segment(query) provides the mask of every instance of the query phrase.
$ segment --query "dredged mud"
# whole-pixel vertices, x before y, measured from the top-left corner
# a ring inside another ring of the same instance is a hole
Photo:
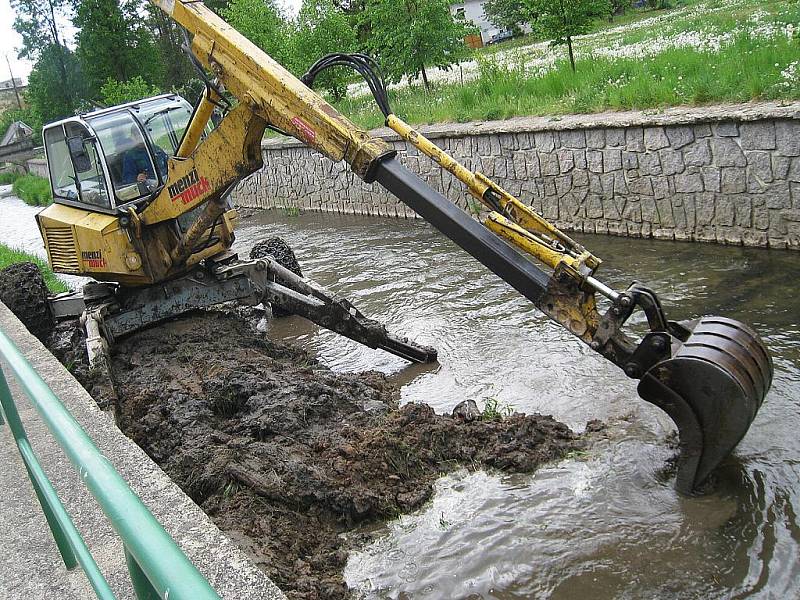
[[[298,349],[267,339],[234,314],[211,310],[141,331],[117,343],[111,358],[119,425],[209,514],[216,524],[242,546],[291,599],[344,598],[349,594],[341,576],[350,543],[340,534],[417,509],[431,496],[435,479],[461,466],[527,473],[582,446],[582,441],[566,426],[545,415],[515,415],[491,421],[474,414],[439,416],[426,404],[397,405],[398,392],[378,373],[334,374]],[[80,340],[72,339],[55,349],[102,403],[102,386],[95,386],[76,359],[63,351]]]

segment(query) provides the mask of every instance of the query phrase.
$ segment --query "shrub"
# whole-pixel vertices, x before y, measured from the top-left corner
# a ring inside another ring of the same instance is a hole
[[[33,175],[26,175],[17,178],[13,184],[12,192],[26,203],[33,206],[46,206],[52,203],[52,198],[49,181],[47,179]]]

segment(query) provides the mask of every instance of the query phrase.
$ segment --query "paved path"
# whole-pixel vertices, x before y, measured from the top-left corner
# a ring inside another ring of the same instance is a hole
[[[0,330],[9,335],[118,471],[223,598],[250,599],[283,599],[283,594],[278,589],[139,448],[119,431],[108,414],[103,413],[69,373],[19,322],[0,302]],[[80,568],[68,573],[63,565],[7,425],[0,427],[0,593],[2,599],[32,598],[87,599],[94,596]],[[10,375],[8,368],[1,363],[34,451],[118,598],[134,598],[128,578],[122,546],[96,502],[84,486],[73,467],[52,438],[36,412]]]

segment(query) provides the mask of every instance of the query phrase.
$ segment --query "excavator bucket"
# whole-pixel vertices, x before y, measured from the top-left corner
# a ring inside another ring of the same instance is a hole
[[[642,376],[637,392],[645,400],[662,408],[677,425],[680,437],[676,490],[689,495],[697,489],[720,462],[727,457],[749,428],[770,386],[773,374],[772,361],[762,341],[752,329],[735,320],[719,317],[705,317],[681,326],[689,334],[680,340],[673,338],[672,356],[655,364]]]

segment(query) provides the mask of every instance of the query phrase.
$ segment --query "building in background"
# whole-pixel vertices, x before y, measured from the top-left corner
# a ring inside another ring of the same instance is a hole
[[[450,9],[452,14],[463,17],[468,22],[470,22],[480,29],[480,45],[477,42],[477,36],[467,36],[466,43],[471,47],[478,47],[511,38],[514,34],[509,30],[502,30],[491,23],[487,18],[485,14],[484,7],[486,0],[463,0],[463,1],[452,3]]]
[[[14,109],[20,107],[25,107],[24,92],[27,87],[23,79],[14,77],[13,81],[10,79],[4,81],[0,81],[0,114],[9,109]]]

